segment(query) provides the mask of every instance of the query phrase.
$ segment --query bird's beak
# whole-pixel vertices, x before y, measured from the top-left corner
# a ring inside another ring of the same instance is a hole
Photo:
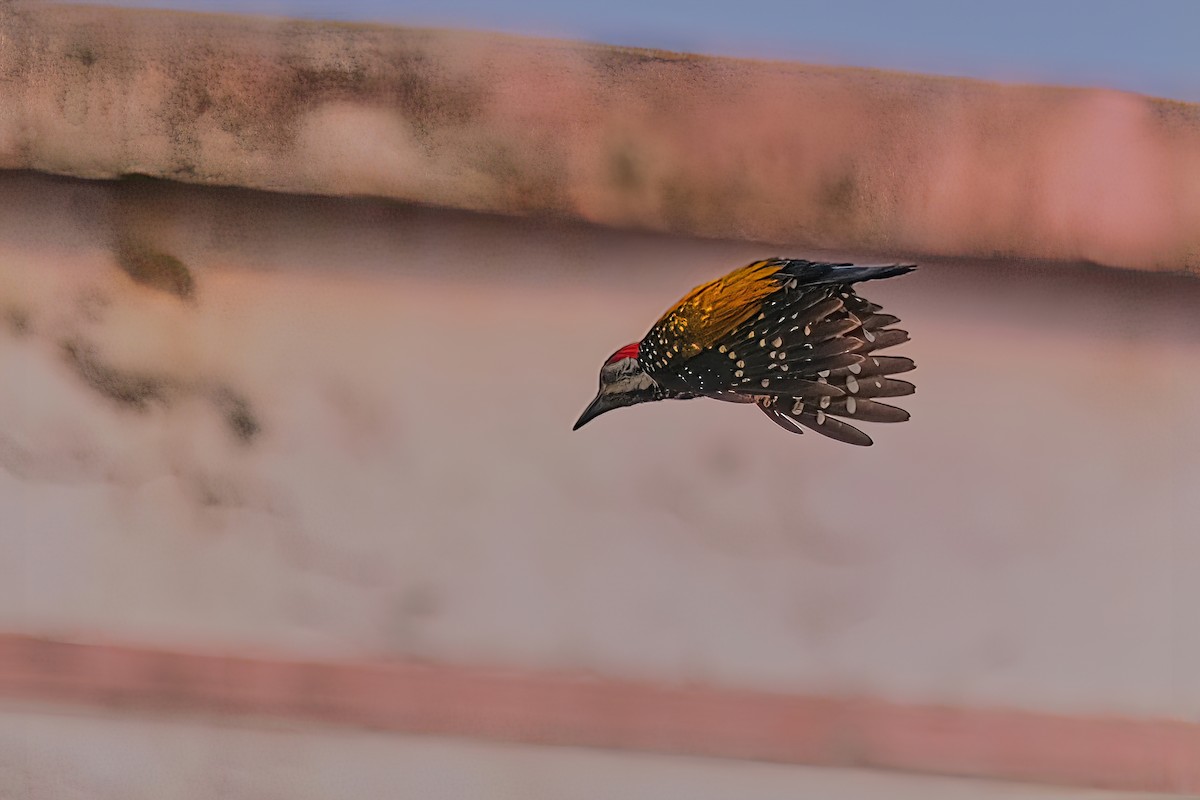
[[[577,430],[588,422],[606,412],[618,407],[618,404],[611,402],[609,396],[601,393],[592,401],[584,411],[575,424],[572,430]]]

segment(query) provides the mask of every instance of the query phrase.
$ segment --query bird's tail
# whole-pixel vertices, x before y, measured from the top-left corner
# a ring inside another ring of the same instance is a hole
[[[863,281],[888,278],[908,273],[916,269],[916,264],[857,265],[850,263],[826,263],[795,259],[781,259],[784,263],[781,272],[798,278],[801,284],[814,285],[843,284],[851,284]]]
[[[891,264],[889,265],[851,265],[835,268],[822,283],[845,283],[850,284],[863,281],[888,278],[912,272],[916,269],[916,264]]]

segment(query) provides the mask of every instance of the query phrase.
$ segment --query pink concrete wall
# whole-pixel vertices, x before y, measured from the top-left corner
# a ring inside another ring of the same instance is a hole
[[[5,46],[0,52],[0,166],[106,178],[134,171],[186,181],[329,194],[369,194],[484,211],[559,216],[662,231],[896,253],[1077,259],[1155,270],[1195,269],[1200,263],[1200,117],[1194,106],[1111,92],[1003,85],[873,71],[722,59],[489,35],[16,3],[0,10]]]
[[[1193,107],[1124,95],[717,59],[481,35],[14,4],[0,6],[0,165],[96,178],[135,173],[302,193],[285,195],[134,180],[109,183],[0,171],[0,699],[192,718],[207,713],[496,738],[1179,792],[1200,790],[1200,636],[1195,627],[1200,426],[1194,421],[1200,288],[1188,279],[1087,268],[1079,260],[1154,270],[1194,269],[1200,249],[1200,118]],[[910,423],[876,429],[870,451],[782,433],[753,410],[706,402],[628,409],[571,434],[604,355],[637,337],[687,288],[750,259],[773,254],[875,258],[936,254],[915,275],[871,287],[870,296],[904,318],[918,368]],[[29,723],[29,764],[73,740],[72,728]],[[327,195],[364,194],[509,215],[491,216]],[[0,747],[0,796],[24,781]],[[1,743],[19,715],[0,709]],[[660,233],[605,230],[580,220]]]
[[[872,287],[871,296],[904,318],[918,366],[911,423],[874,430],[877,446],[865,450],[783,433],[752,409],[700,401],[619,411],[574,434],[569,427],[592,393],[598,364],[615,346],[640,336],[659,312],[689,286],[763,252],[763,248],[385,205],[140,183],[117,185],[8,174],[0,182],[0,382],[0,629],[70,640],[294,658],[491,665],[521,673],[584,671],[603,681],[875,699],[903,707],[945,707],[1172,725],[1200,710],[1200,639],[1192,622],[1200,437],[1189,399],[1195,392],[1198,286],[1187,279],[1061,266],[1046,270],[1015,264],[927,263],[913,276]],[[188,273],[191,290],[180,297],[178,281],[131,280],[115,233],[134,230]],[[1114,762],[1103,741],[1083,749],[1091,764],[1136,763],[1158,782],[1111,784],[1177,789],[1170,762]],[[907,751],[901,762],[947,771]],[[1166,752],[1134,733],[1140,753]],[[944,750],[977,766],[979,753]]]

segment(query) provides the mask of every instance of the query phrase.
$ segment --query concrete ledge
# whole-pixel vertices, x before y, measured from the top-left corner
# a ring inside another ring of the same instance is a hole
[[[1189,270],[1200,266],[1200,117],[1197,107],[1111,92],[1010,86],[854,69],[831,69],[468,33],[16,3],[0,8],[0,165],[96,178],[141,173],[180,180],[305,193],[374,195],[480,211],[574,217],[612,225],[821,247],[909,253],[1065,259],[1158,270]]]
[[[1175,721],[1077,718],[1030,713],[898,705],[870,699],[793,696],[696,686],[676,687],[550,672],[499,670],[431,664],[320,662],[180,653],[103,644],[75,644],[3,634],[0,638],[0,697],[107,708],[144,709],[276,717],[411,733],[458,735],[503,741],[611,748],[840,767],[869,767],[1114,789],[1184,793],[1200,792],[1200,725]]]

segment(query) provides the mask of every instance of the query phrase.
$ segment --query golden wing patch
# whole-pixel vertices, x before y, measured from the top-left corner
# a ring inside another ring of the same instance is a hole
[[[780,285],[775,277],[783,263],[773,259],[753,262],[722,277],[696,287],[660,319],[651,330],[652,335],[662,334],[663,340],[674,343],[673,348],[684,358],[695,356],[727,335],[761,309],[766,298],[778,290]]]

